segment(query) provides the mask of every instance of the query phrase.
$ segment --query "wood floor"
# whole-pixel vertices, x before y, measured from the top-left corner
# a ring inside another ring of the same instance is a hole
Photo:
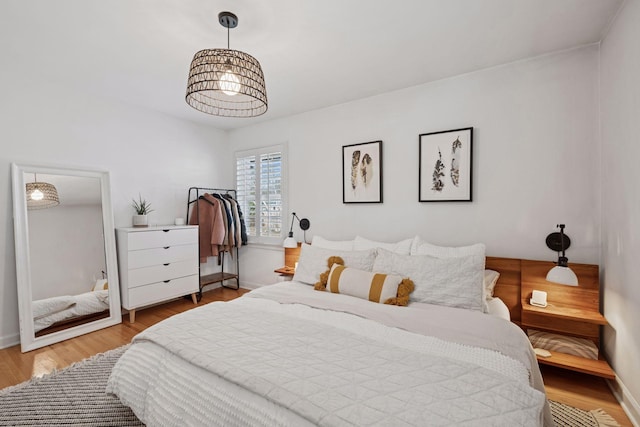
[[[38,377],[69,365],[98,353],[107,351],[129,343],[134,336],[145,329],[169,317],[197,306],[189,299],[177,299],[168,303],[136,311],[135,323],[131,324],[126,314],[122,323],[68,340],[25,353],[21,353],[19,345],[0,350],[0,388],[20,383],[34,377]],[[203,297],[198,306],[216,301],[227,301],[233,299],[249,291],[243,289],[235,290],[224,288],[217,288],[203,293]]]
[[[40,376],[62,368],[95,354],[107,351],[128,343],[139,332],[168,317],[195,307],[190,299],[182,299],[137,311],[135,324],[130,324],[126,314],[123,319],[123,323],[23,354],[18,346],[0,350],[0,388],[14,385],[34,377]],[[575,373],[549,366],[542,366],[547,398],[586,410],[602,408],[623,426],[633,426],[630,422],[603,379],[587,375]],[[204,293],[199,305],[217,301],[227,301],[235,298],[248,291],[243,289],[237,290],[218,288]]]
[[[563,369],[547,365],[541,365],[545,388],[548,399],[564,403],[585,410],[591,410],[599,408],[603,409],[617,421],[621,426],[628,427],[633,427],[631,422],[612,393],[605,380],[601,378],[593,376],[570,371]]]

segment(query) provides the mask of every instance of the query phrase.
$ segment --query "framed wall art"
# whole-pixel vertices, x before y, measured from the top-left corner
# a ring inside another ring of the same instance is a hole
[[[458,201],[472,201],[472,167],[473,127],[429,133],[419,134],[419,202]]]
[[[342,146],[343,176],[343,203],[382,203],[383,199],[382,184],[382,141],[371,142]]]

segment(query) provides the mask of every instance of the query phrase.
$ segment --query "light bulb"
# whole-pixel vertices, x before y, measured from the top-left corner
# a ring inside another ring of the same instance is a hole
[[[43,194],[39,189],[35,189],[31,194],[31,199],[34,200],[38,201],[43,199],[44,195]]]
[[[240,81],[238,77],[228,69],[221,77],[219,83],[220,88],[222,92],[230,96],[234,96],[238,94],[240,90]]]

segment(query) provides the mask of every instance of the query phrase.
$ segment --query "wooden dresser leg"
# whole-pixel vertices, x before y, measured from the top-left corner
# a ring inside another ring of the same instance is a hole
[[[197,298],[196,293],[192,293],[191,295],[193,303],[195,304],[193,305],[197,305]]]
[[[129,312],[129,317],[130,323],[135,323],[135,309],[130,309]]]

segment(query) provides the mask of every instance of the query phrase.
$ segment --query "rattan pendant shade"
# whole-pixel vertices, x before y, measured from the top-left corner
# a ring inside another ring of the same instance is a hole
[[[45,209],[54,207],[60,204],[57,190],[55,186],[49,183],[41,182],[26,183],[27,209],[30,210]]]
[[[186,94],[186,101],[191,107],[208,114],[226,117],[252,117],[261,115],[267,111],[267,98],[264,77],[260,64],[255,58],[250,55],[240,51],[228,49],[205,49],[196,53],[191,63]],[[238,81],[229,81],[228,74],[236,76]],[[236,88],[237,94],[232,90]]]
[[[201,50],[195,54],[190,67],[186,93],[186,102],[195,109],[208,114],[225,117],[254,117],[265,113],[268,107],[265,81],[261,66],[257,59],[246,53],[236,50],[220,48]],[[236,28],[238,21],[237,17],[230,12],[221,12],[218,17],[220,24],[227,28],[228,35],[230,28]]]

